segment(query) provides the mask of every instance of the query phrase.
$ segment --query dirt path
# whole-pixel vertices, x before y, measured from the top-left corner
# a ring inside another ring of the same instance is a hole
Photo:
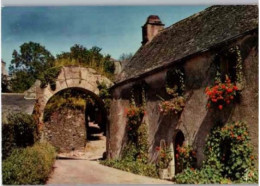
[[[173,182],[166,181],[137,175],[119,170],[101,165],[97,161],[83,160],[75,160],[77,159],[71,160],[57,160],[55,163],[55,168],[53,173],[47,183],[48,184],[173,184]]]
[[[112,168],[99,164],[98,159],[102,158],[103,153],[105,150],[106,139],[104,135],[98,134],[96,139],[88,142],[84,150],[79,150],[68,153],[62,153],[57,156],[62,159],[57,159],[54,166],[54,170],[49,179],[47,184],[95,184],[155,184],[173,184],[173,182],[170,182],[138,175]]]

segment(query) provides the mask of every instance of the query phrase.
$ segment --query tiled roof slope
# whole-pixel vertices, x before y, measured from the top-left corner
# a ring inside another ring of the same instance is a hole
[[[232,5],[228,6],[213,6],[176,23],[160,32],[151,42],[141,47],[126,66],[120,76],[119,82],[135,77],[164,65],[175,61],[187,56],[204,50],[217,44],[248,31],[252,30],[258,27],[258,6],[254,5]]]

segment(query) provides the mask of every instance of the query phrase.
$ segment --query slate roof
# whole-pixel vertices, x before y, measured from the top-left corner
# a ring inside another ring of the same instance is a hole
[[[117,81],[118,83],[141,75],[145,73],[188,56],[207,49],[217,44],[230,39],[245,32],[258,28],[258,5],[232,5],[226,6],[213,6],[182,20],[163,30],[155,36],[153,40],[140,48],[126,66]]]

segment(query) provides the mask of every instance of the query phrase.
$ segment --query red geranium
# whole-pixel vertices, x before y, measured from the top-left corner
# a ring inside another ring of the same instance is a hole
[[[231,102],[237,94],[238,90],[238,88],[233,82],[232,84],[230,80],[227,75],[224,83],[220,82],[216,82],[216,85],[215,85],[211,87],[206,87],[205,92],[208,98],[207,108],[209,108],[212,106],[217,106],[219,110],[222,110],[226,104],[227,105],[231,103]]]

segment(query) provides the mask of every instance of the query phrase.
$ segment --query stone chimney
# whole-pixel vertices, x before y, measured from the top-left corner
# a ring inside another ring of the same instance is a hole
[[[150,15],[147,19],[146,23],[142,27],[142,32],[143,38],[142,45],[144,45],[152,40],[159,32],[160,31],[164,28],[164,24],[161,21],[159,17],[160,16],[154,15]]]

